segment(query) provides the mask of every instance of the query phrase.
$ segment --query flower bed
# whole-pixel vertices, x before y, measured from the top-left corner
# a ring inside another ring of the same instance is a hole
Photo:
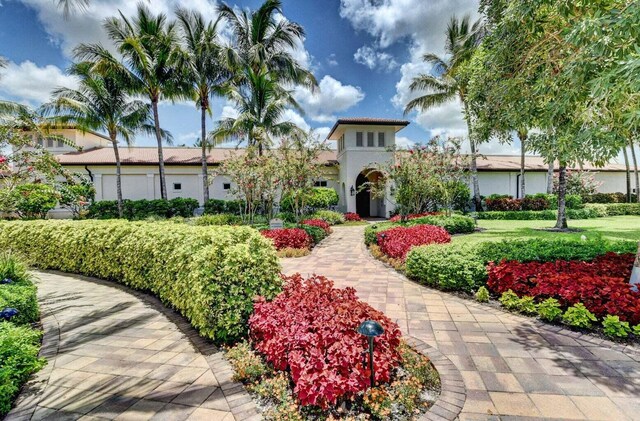
[[[352,212],[348,212],[344,214],[344,217],[345,221],[350,222],[358,222],[363,221],[361,217],[356,213]]]
[[[558,260],[554,262],[533,262],[503,261],[499,264],[489,263],[487,285],[492,292],[500,294],[510,290],[520,297],[529,296],[539,301],[549,298],[556,298],[562,306],[569,306],[580,303],[597,316],[616,315],[622,320],[636,324],[640,323],[640,292],[633,292],[629,281],[635,254],[624,254],[609,253],[596,257],[592,262]]]
[[[276,250],[281,250],[286,248],[299,249],[310,249],[312,242],[312,238],[304,229],[298,228],[283,228],[281,229],[274,229],[262,230],[261,233],[264,237],[272,240]]]
[[[305,419],[310,412],[323,417],[337,414],[338,407],[343,415],[370,414],[383,417],[390,414],[392,402],[405,419],[412,419],[415,410],[425,405],[420,396],[424,388],[435,388],[438,382],[437,375],[427,359],[401,343],[401,336],[398,326],[383,314],[358,299],[353,288],[337,289],[331,281],[319,275],[306,279],[297,274],[288,278],[282,293],[272,301],[258,300],[249,322],[252,348],[248,343],[242,343],[230,350],[227,355],[236,371],[236,378],[251,384],[249,389],[266,401],[268,419]],[[375,373],[378,387],[369,389],[369,369],[363,363],[363,352],[367,347],[366,337],[357,333],[357,328],[364,320],[375,320],[383,326],[384,333],[375,339]],[[382,395],[390,402],[382,402]]]
[[[325,221],[321,219],[307,219],[302,222],[303,225],[313,226],[318,227],[324,230],[327,235],[331,233],[331,231],[330,224]]]
[[[451,242],[451,237],[447,231],[441,227],[430,225],[418,225],[410,227],[395,227],[377,234],[377,243],[383,253],[391,258],[404,260],[412,247],[416,246],[432,244],[442,244]]]
[[[365,245],[369,245],[377,243],[377,234],[396,227],[403,227],[421,225],[433,225],[442,227],[451,235],[455,234],[470,233],[475,232],[475,222],[471,217],[460,215],[452,215],[450,216],[440,215],[427,216],[417,217],[404,222],[383,222],[367,226],[364,233],[365,239]]]

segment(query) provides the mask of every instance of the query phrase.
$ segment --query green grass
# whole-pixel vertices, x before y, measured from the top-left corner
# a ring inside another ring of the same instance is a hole
[[[452,242],[457,243],[475,243],[485,241],[499,241],[505,239],[544,238],[572,238],[579,239],[583,234],[588,238],[604,237],[613,240],[631,240],[640,241],[640,216],[618,216],[614,217],[569,221],[569,227],[582,230],[580,232],[564,233],[547,232],[539,229],[549,228],[554,225],[554,221],[544,221],[534,220],[530,221],[498,220],[478,220],[478,227],[485,231],[468,235],[454,236]]]

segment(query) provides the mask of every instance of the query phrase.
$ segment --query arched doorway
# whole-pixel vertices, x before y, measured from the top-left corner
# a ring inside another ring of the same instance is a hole
[[[356,183],[356,213],[361,217],[367,218],[371,216],[371,194],[368,188],[361,187],[370,180],[362,173],[357,176]]]

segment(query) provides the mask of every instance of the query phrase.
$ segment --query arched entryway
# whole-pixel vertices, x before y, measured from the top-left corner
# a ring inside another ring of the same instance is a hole
[[[378,171],[364,170],[357,176],[355,185],[356,191],[356,213],[364,218],[373,217],[385,217],[384,199],[372,197],[370,190],[367,184],[369,182],[376,182],[381,175]]]

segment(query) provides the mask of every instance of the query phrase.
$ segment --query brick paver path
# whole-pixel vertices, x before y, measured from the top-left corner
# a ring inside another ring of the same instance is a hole
[[[354,286],[360,297],[398,322],[404,333],[424,341],[436,348],[450,359],[461,372],[466,388],[466,400],[459,418],[463,420],[550,418],[557,419],[640,420],[640,355],[637,348],[616,345],[589,335],[583,335],[499,310],[416,284],[371,257],[363,243],[363,227],[336,227],[333,234],[307,257],[283,260],[284,273],[320,274],[336,281],[337,287]]]
[[[242,386],[231,379],[231,368],[217,349],[199,337],[184,319],[163,307],[157,300],[128,290],[115,284],[86,278],[49,273],[37,273],[44,332],[42,354],[48,361],[48,365],[32,379],[18,399],[16,407],[6,420],[38,419],[127,420],[228,420],[260,419],[253,402]]]

